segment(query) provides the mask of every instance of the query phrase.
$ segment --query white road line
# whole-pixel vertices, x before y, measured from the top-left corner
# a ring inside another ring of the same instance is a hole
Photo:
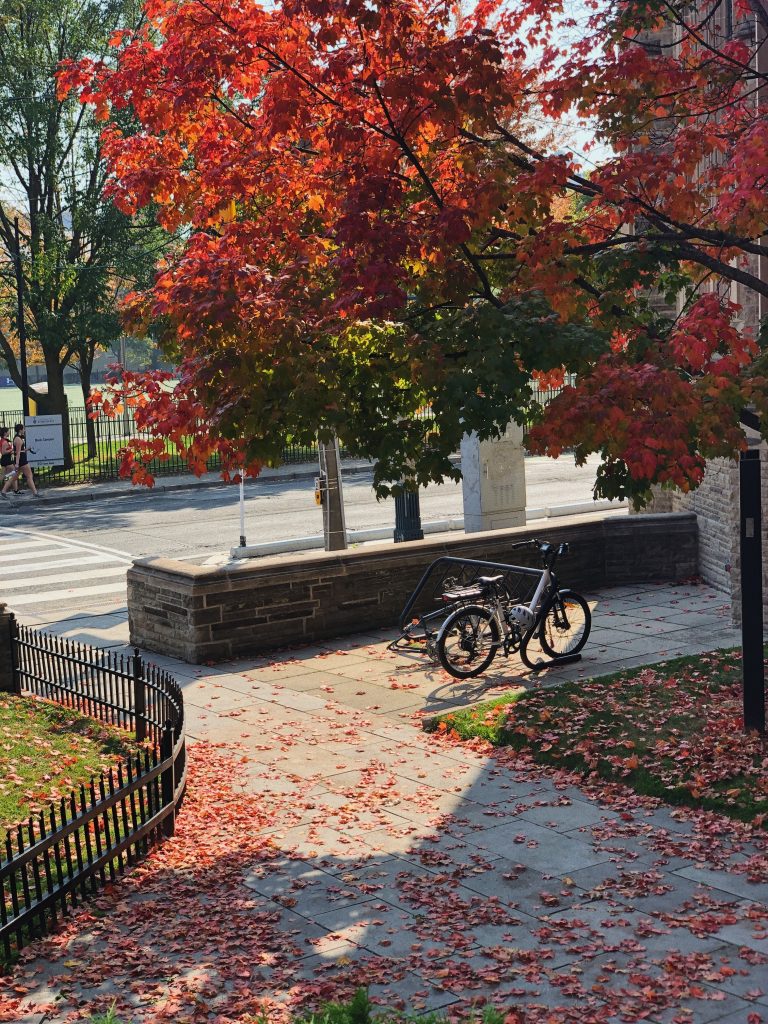
[[[0,556],[0,566],[10,562],[17,562],[34,557],[43,556],[48,557],[56,553],[67,555],[72,553],[72,550],[62,545],[58,546],[43,547],[31,550],[29,550],[25,545],[24,550],[18,549],[3,552]]]
[[[3,532],[16,533],[23,537],[41,538],[40,541],[33,541],[29,543],[42,543],[46,541],[56,541],[73,550],[84,550],[109,554],[120,557],[131,563],[136,556],[128,552],[82,541],[75,541],[63,535],[49,533],[48,531],[31,530],[8,527]]]
[[[125,565],[116,567],[88,570],[78,574],[66,573],[61,575],[41,576],[34,579],[29,579],[9,581],[3,581],[0,585],[0,590],[5,591],[36,587],[38,595],[43,596],[47,593],[41,588],[49,584],[78,583],[82,580],[87,580],[118,576],[125,577],[126,571]]]
[[[4,565],[4,558],[0,557],[0,581],[10,575],[20,574],[24,572],[39,574],[43,573],[47,570],[91,564],[104,564],[118,560],[118,556],[107,555],[103,556],[96,554],[89,554],[76,558],[65,558],[23,563],[15,563],[9,566]],[[62,549],[61,554],[70,555],[70,551]]]
[[[123,581],[116,584],[106,584],[102,586],[95,586],[80,588],[75,587],[34,594],[26,594],[13,597],[9,603],[11,610],[15,610],[16,606],[35,604],[40,605],[65,601],[86,596],[126,593],[126,583]]]

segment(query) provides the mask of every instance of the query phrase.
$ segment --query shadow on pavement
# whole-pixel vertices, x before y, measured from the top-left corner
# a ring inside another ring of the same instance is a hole
[[[618,793],[605,805],[573,786],[573,779],[538,769],[506,752],[474,751],[327,700],[309,710],[264,704],[220,714],[215,741],[191,745],[189,788],[176,836],[122,882],[76,913],[63,932],[30,948],[0,1002],[7,1019],[35,1020],[50,1004],[50,1024],[105,1009],[113,1002],[125,1021],[246,1021],[265,1011],[278,1022],[278,1006],[306,1009],[366,985],[376,1003],[420,1012],[440,1008],[466,1012],[488,1002],[520,1011],[526,1024],[547,1021],[669,1020],[684,1010],[696,1021],[719,1020],[746,1023],[755,1010],[768,1017],[768,1002],[757,983],[768,960],[765,843],[734,822],[646,807]]]

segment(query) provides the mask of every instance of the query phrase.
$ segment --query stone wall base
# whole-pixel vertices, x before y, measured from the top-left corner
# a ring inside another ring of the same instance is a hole
[[[212,569],[161,558],[138,558],[128,572],[128,602],[131,644],[196,663],[228,659],[395,625],[406,601],[429,565],[444,555],[535,566],[535,551],[527,559],[511,546],[536,535],[553,542],[571,542],[572,555],[558,567],[565,585],[584,590],[639,581],[682,580],[698,572],[696,517],[688,512],[670,516],[581,515],[555,525],[530,526],[470,535],[447,536],[403,544],[376,544],[354,551],[290,553]]]

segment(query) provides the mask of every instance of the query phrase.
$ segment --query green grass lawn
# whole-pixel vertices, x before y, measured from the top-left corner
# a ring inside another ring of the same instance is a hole
[[[536,762],[624,784],[645,795],[656,796],[668,802],[699,807],[764,826],[768,825],[768,743],[764,737],[744,734],[742,723],[741,652],[735,649],[682,658],[601,678],[531,691],[516,690],[492,702],[439,717],[426,727],[464,739],[480,737],[494,744],[528,752]]]
[[[133,747],[130,735],[60,706],[32,698],[0,694],[0,829],[4,829],[22,821],[82,783],[87,783],[92,776],[114,764]]]

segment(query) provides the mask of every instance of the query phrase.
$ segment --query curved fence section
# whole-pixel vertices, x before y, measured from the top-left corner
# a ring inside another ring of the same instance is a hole
[[[31,939],[45,933],[80,902],[116,878],[147,853],[151,846],[174,833],[175,817],[183,799],[186,782],[185,727],[183,697],[177,682],[162,669],[144,663],[136,650],[129,657],[79,644],[11,622],[15,692],[37,695],[136,735],[137,749],[122,762],[9,831],[0,843],[0,954],[7,961]]]

